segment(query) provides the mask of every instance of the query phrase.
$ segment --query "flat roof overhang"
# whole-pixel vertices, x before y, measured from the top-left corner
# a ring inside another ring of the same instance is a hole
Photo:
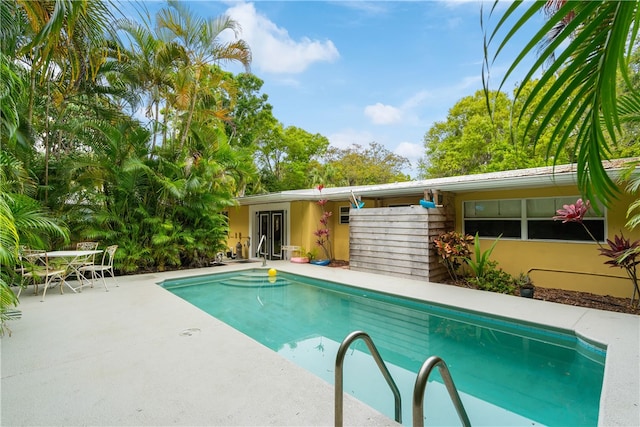
[[[315,189],[291,190],[287,191],[242,197],[236,199],[240,205],[248,205],[272,203],[326,199],[331,201],[348,200],[352,192],[361,198],[399,197],[422,194],[425,189],[437,190],[443,192],[463,193],[467,192],[529,188],[542,188],[572,185],[577,185],[577,172],[574,165],[563,165],[554,167],[546,167],[452,177],[374,185],[345,187],[325,188],[321,192]],[[615,181],[623,172],[623,164],[631,159],[620,159],[614,162],[606,162],[607,174]],[[640,168],[636,167],[636,174]]]

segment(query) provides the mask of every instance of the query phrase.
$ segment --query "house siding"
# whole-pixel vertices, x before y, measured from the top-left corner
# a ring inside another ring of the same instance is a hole
[[[632,285],[624,270],[619,268],[613,268],[603,263],[609,259],[600,255],[599,246],[594,242],[573,242],[500,239],[492,253],[490,259],[498,262],[498,267],[513,275],[528,273],[536,286],[555,288],[621,297],[630,297],[632,293]],[[458,194],[455,201],[456,217],[456,231],[463,232],[463,218],[462,211],[464,201],[475,200],[571,196],[579,197],[577,188],[572,186],[552,188],[481,192]],[[640,239],[640,230],[631,231],[625,228],[627,207],[635,197],[624,193],[606,210],[606,238],[612,239],[622,231],[625,237],[632,241]],[[483,251],[489,248],[495,240],[491,238],[481,238],[480,243]]]

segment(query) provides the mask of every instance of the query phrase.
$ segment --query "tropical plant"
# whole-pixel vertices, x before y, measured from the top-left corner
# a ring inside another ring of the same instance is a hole
[[[513,294],[515,290],[514,279],[512,276],[497,266],[497,262],[493,261],[487,261],[484,265],[484,270],[481,276],[477,276],[469,278],[469,282],[475,285],[479,289],[494,292],[509,294]]]
[[[469,247],[472,244],[474,237],[468,234],[464,235],[455,231],[451,231],[440,235],[433,240],[433,244],[442,264],[444,264],[452,280],[458,281],[458,271],[461,266],[466,263],[466,260],[471,253]]]
[[[600,201],[606,206],[620,191],[604,169],[602,161],[608,158],[619,137],[622,120],[639,122],[640,116],[640,94],[632,89],[627,66],[632,56],[640,22],[640,1],[583,1],[549,0],[545,1],[509,3],[494,27],[485,33],[485,61],[483,67],[483,78],[488,106],[491,110],[489,68],[536,16],[541,10],[547,13],[547,21],[520,51],[500,81],[500,88],[514,75],[530,53],[537,51],[537,57],[516,90],[515,100],[522,98],[521,108],[514,115],[514,125],[525,122],[525,134],[536,128],[534,140],[548,128],[554,129],[546,149],[546,156],[553,159],[574,137],[579,189],[587,199]],[[541,76],[530,92],[523,93],[523,87],[542,69]],[[618,97],[618,76],[622,76],[623,85],[631,89],[625,96]],[[498,10],[496,0],[489,17]],[[533,107],[533,113],[528,117],[523,113]],[[555,82],[549,88],[546,83],[555,78]]]
[[[640,302],[640,291],[636,266],[640,263],[640,239],[632,242],[621,234],[620,236],[616,235],[613,240],[607,239],[608,248],[600,248],[601,255],[611,258],[604,263],[612,266],[610,267],[615,267],[624,268],[634,287],[631,302],[634,307],[638,304],[635,300],[636,294]]]
[[[590,202],[578,199],[575,204],[563,205],[563,208],[557,210],[557,215],[552,218],[555,220],[561,220],[565,223],[569,222],[573,222],[581,224],[592,239],[598,244],[601,255],[612,258],[604,263],[615,267],[619,267],[625,269],[634,287],[631,302],[634,306],[636,293],[640,302],[640,289],[638,283],[638,277],[636,269],[636,265],[640,263],[640,240],[631,243],[629,239],[625,239],[623,234],[614,236],[614,240],[607,239],[608,248],[603,246],[592,234],[584,222],[584,217],[590,208]]]
[[[236,21],[226,16],[218,17],[214,19],[206,19],[199,17],[178,1],[168,0],[169,8],[161,9],[156,17],[159,30],[168,32],[171,36],[171,41],[181,46],[185,54],[185,62],[177,71],[177,79],[183,82],[182,89],[177,99],[182,111],[186,113],[181,119],[182,126],[180,130],[179,151],[186,145],[187,138],[191,135],[191,127],[198,104],[202,96],[206,96],[206,89],[212,87],[205,84],[210,75],[211,64],[218,64],[226,62],[238,62],[248,71],[251,60],[251,52],[249,47],[243,39],[238,39],[239,27]],[[236,39],[229,42],[223,41],[221,36],[224,31],[231,31]]]
[[[521,289],[532,289],[535,287],[531,278],[528,274],[524,273],[520,273],[517,277],[514,278],[514,282],[515,286]]]
[[[329,223],[329,219],[332,215],[332,211],[326,211],[325,206],[328,200],[326,199],[321,199],[316,202],[321,208],[322,213],[319,221],[321,226],[314,231],[314,235],[316,236],[316,244],[323,249],[326,259],[331,260],[333,259],[332,254],[331,247]],[[321,183],[317,188],[320,193],[324,187]]]
[[[15,192],[15,189],[28,187],[29,181],[18,183],[11,180],[9,176],[24,176],[11,171],[20,167],[20,163],[10,159],[9,154],[3,151],[0,155],[0,336],[11,331],[4,322],[20,317],[20,312],[13,308],[18,306],[18,299],[9,286],[17,280],[15,273],[18,262],[18,250],[20,245],[26,245],[36,248],[48,248],[51,240],[58,238],[68,242],[68,233],[65,227],[53,218],[48,211],[37,201],[23,193]]]
[[[556,212],[557,215],[552,218],[555,220],[562,220],[563,223],[573,222],[581,224],[588,235],[595,242],[602,248],[602,246],[592,233],[584,222],[584,217],[591,207],[591,203],[588,199],[585,203],[580,197],[575,204],[565,204],[562,209],[558,209]]]
[[[475,277],[482,279],[491,268],[489,262],[489,258],[502,235],[499,235],[498,237],[487,250],[483,252],[480,245],[479,233],[476,233],[474,239],[474,245],[473,258],[467,256],[465,259],[467,263],[473,272]]]

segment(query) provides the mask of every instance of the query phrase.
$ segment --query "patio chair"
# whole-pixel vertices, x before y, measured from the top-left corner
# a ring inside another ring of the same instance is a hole
[[[47,289],[54,286],[54,281],[57,281],[56,285],[59,285],[62,294],[62,285],[64,282],[64,277],[66,270],[49,264],[49,260],[45,251],[29,250],[24,249],[19,252],[20,268],[20,272],[23,280],[17,295],[19,298],[23,288],[27,286],[27,282],[32,282],[34,286],[34,294],[38,294],[38,287],[41,283],[43,287],[42,303],[45,299]]]
[[[77,257],[67,264],[70,270],[67,276],[74,276],[80,281],[82,286],[83,281],[88,279],[81,274],[80,269],[82,267],[89,266],[95,264],[95,254],[85,255]],[[92,242],[87,241],[83,242],[78,242],[76,245],[76,250],[97,250],[99,243],[97,242]]]
[[[93,288],[93,283],[97,276],[101,278],[106,291],[109,291],[105,279],[105,273],[108,273],[113,279],[117,286],[119,286],[115,278],[113,267],[114,259],[118,245],[111,245],[106,248],[103,253],[101,264],[96,264],[84,266],[79,268],[80,274],[91,273],[91,285]]]

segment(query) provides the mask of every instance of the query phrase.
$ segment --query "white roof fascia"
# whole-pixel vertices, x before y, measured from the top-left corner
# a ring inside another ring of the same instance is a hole
[[[293,190],[257,195],[246,196],[236,199],[240,205],[252,205],[256,204],[326,199],[332,201],[349,200],[352,191],[358,196],[367,198],[376,197],[398,197],[421,194],[424,190],[429,189],[450,192],[462,192],[483,191],[499,189],[538,188],[571,185],[577,185],[577,173],[574,165],[562,165],[554,167],[545,167],[451,177],[373,185],[325,188],[321,191],[314,189]],[[622,165],[626,162],[637,159],[621,159],[605,163],[607,174],[615,181],[623,172]],[[640,166],[636,166],[636,173],[640,170]]]

